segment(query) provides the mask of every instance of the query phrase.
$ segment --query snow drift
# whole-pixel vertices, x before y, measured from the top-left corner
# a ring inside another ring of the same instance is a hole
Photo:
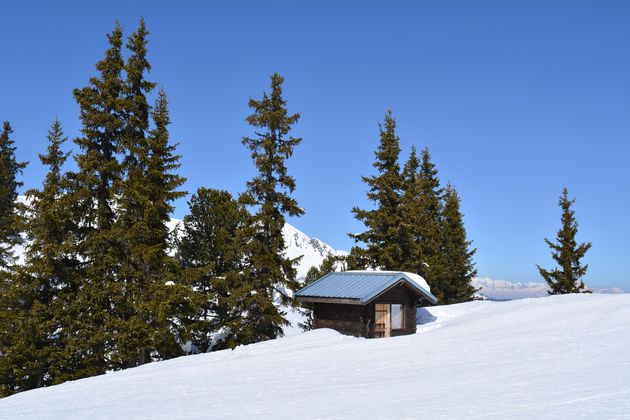
[[[479,301],[456,305],[419,309],[418,333],[414,335],[372,340],[345,337],[331,330],[320,330],[225,351],[186,357],[18,394],[0,401],[0,419],[46,418],[372,418],[620,418],[630,414],[630,295],[567,295],[505,302]]]

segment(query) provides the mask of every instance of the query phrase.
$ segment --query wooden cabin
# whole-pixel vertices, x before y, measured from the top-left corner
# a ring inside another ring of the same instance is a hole
[[[416,307],[420,304],[435,304],[437,299],[431,292],[426,282],[421,276],[412,273],[388,271],[347,271],[328,274],[298,291],[295,296],[298,301],[311,303],[314,311],[314,328],[330,328],[344,334],[360,337],[378,338],[416,333]]]

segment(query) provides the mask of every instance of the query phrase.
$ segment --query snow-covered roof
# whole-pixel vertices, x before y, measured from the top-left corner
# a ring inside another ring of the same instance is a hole
[[[430,288],[422,277],[413,273],[394,271],[347,271],[330,273],[298,291],[295,296],[299,298],[319,298],[355,300],[359,304],[366,304],[390,288],[402,282],[432,303],[437,303],[437,298],[430,293]]]

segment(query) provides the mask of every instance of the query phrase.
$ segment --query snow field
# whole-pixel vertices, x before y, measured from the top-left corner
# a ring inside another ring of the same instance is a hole
[[[501,418],[630,418],[630,295],[571,295],[503,302],[476,301],[464,304],[420,309],[417,335],[372,340],[347,337],[330,330],[321,330],[219,352],[185,357],[24,393],[0,400],[0,419],[51,418],[95,418],[274,418]]]

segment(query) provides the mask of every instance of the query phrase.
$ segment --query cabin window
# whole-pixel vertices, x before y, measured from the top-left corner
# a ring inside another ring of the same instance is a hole
[[[402,329],[404,325],[403,306],[402,304],[391,304],[391,329]]]

